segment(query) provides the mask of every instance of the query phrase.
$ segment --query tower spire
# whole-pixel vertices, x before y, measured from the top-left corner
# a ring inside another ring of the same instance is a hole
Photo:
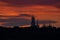
[[[38,31],[38,26],[39,28],[38,21],[37,22],[37,26],[35,23],[35,17],[33,15],[32,18],[31,26],[33,30],[34,31]]]
[[[35,26],[35,17],[33,15],[32,18],[31,26]]]

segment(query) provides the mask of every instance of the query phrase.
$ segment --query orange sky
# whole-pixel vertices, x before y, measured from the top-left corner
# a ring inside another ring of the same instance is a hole
[[[42,20],[51,20],[58,21],[58,23],[56,23],[56,27],[57,25],[59,28],[60,24],[60,8],[57,8],[53,6],[47,5],[33,5],[22,7],[9,6],[5,6],[9,4],[8,3],[2,2],[0,2],[0,14],[2,17],[1,16],[0,19],[10,19],[7,17],[3,17],[4,16],[19,16],[21,14],[26,14],[33,15],[37,18],[35,19]],[[2,25],[1,22],[0,25]]]

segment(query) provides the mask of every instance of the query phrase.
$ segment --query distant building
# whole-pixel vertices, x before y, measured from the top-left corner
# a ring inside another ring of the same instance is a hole
[[[37,26],[35,23],[35,18],[36,17],[32,16],[31,23],[31,28],[35,31],[37,31],[39,27],[38,22],[37,20]]]
[[[35,23],[35,17],[33,15],[31,21],[31,25],[32,27],[36,26]]]

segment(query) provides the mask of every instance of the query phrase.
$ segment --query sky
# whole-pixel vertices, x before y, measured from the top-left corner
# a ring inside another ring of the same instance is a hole
[[[41,24],[46,24],[50,23],[50,22],[54,24],[54,26],[59,27],[60,27],[60,0],[0,0],[0,26],[20,26],[24,25],[22,26],[26,25],[30,25],[31,21],[31,15],[35,15],[34,16],[37,22],[38,19],[40,25]],[[55,22],[56,22],[56,23],[55,24]]]

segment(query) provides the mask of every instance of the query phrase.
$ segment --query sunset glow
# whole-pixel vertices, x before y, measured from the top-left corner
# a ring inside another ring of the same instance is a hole
[[[58,23],[55,23],[56,25],[54,25],[59,27],[60,26],[60,8],[58,8],[54,6],[51,6],[51,5],[37,5],[38,4],[26,5],[26,6],[23,6],[22,5],[20,6],[20,4],[18,6],[12,6],[12,5],[10,5],[8,2],[2,2],[2,1],[0,2],[0,18],[1,20],[8,20],[9,19],[13,20],[12,17],[15,19],[15,18],[18,19],[23,17],[20,17],[21,14],[28,14],[28,15],[34,15],[37,20],[54,20],[54,21],[57,21]],[[2,25],[3,22],[0,21],[0,25]],[[28,17],[28,20],[30,17]],[[16,18],[16,16],[18,17]],[[16,5],[17,5],[17,4]],[[18,6],[19,6],[19,7]],[[21,6],[22,6],[22,7]],[[19,18],[18,18],[19,17]],[[25,18],[25,17],[24,17]],[[27,18],[27,17],[26,17]],[[9,22],[8,22],[9,23]],[[6,25],[5,26],[6,26]],[[12,25],[13,26],[13,25]]]

